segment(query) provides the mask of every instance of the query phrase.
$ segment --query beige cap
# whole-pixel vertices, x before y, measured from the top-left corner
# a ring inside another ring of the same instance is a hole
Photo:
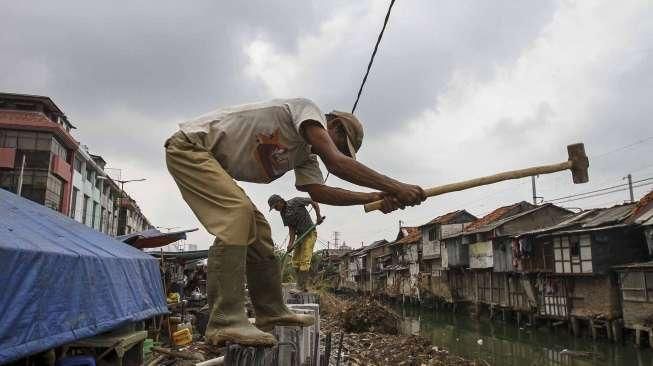
[[[363,131],[363,127],[359,120],[351,113],[339,111],[334,110],[329,114],[339,119],[341,124],[345,131],[347,139],[347,143],[349,151],[349,156],[354,159],[356,159],[356,153],[361,147],[364,134]]]

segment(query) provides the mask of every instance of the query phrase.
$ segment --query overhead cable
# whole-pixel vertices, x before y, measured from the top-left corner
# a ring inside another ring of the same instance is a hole
[[[391,10],[396,0],[391,0],[384,20],[383,26],[379,34],[371,56],[370,60],[368,64],[367,69],[359,89],[357,95],[355,102],[351,111],[352,115],[355,111],[358,103],[363,89],[367,79],[373,63],[376,54],[381,40],[383,36],[385,30],[390,16]]]

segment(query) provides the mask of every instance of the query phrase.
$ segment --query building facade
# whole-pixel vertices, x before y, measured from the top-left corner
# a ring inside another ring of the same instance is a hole
[[[21,196],[65,214],[69,213],[72,184],[72,163],[78,143],[69,132],[75,128],[49,97],[0,93],[0,187],[15,193],[21,192]]]
[[[153,228],[133,199],[126,194],[104,171],[106,163],[101,156],[90,154],[87,147],[78,143],[71,134],[71,130],[75,128],[69,121],[65,114],[49,97],[8,93],[0,93],[0,188],[13,192],[68,216],[81,223],[111,236],[127,234]]]

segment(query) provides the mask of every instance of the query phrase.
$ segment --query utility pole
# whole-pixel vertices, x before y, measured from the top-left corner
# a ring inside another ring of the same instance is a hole
[[[339,237],[340,233],[338,231],[334,231],[333,234],[334,247],[337,248],[339,248]]]
[[[17,190],[17,194],[20,198],[22,192],[23,180],[24,171],[26,160],[26,158],[24,154],[23,153],[19,177],[18,182]]]
[[[536,183],[535,176],[531,176],[532,182],[532,194],[533,204],[536,205],[537,205],[537,198],[536,187]]]
[[[634,195],[632,181],[632,176],[630,173],[624,178],[628,180],[628,184],[630,197],[630,201],[632,204],[635,200],[634,199]]]

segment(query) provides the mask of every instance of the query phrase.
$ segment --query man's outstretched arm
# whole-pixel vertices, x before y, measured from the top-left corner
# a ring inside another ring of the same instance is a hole
[[[308,142],[312,145],[314,152],[319,156],[330,172],[339,177],[352,183],[389,193],[396,198],[400,206],[409,205],[415,205],[420,203],[426,198],[423,190],[420,186],[406,184],[381,174],[361,163],[341,153],[335,145],[324,128],[320,124],[306,123],[303,127],[303,133]]]
[[[300,191],[308,193],[313,201],[317,202],[334,206],[342,206],[361,205],[380,200],[384,200],[381,211],[385,213],[393,211],[401,205],[390,195],[385,194],[381,192],[357,192],[339,188],[332,187],[320,184],[311,184],[295,187]]]

